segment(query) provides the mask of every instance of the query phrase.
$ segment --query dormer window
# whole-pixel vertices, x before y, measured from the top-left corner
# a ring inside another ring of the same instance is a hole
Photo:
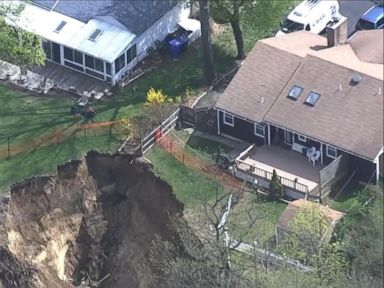
[[[102,30],[98,29],[96,29],[91,35],[89,38],[89,40],[94,42],[96,41],[98,37],[100,37],[103,32]]]
[[[59,25],[58,25],[54,31],[54,32],[59,33],[67,23],[66,21],[61,21]]]
[[[290,91],[287,97],[293,100],[297,100],[301,94],[303,90],[303,88],[298,86],[294,85]]]

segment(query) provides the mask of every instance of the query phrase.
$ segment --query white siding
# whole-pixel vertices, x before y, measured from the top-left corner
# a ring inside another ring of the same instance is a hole
[[[137,44],[137,57],[129,63],[129,64],[116,74],[115,79],[116,80],[120,79],[123,74],[127,71],[131,70],[138,62],[145,58],[148,48],[152,47],[157,40],[162,41],[168,34],[173,32],[177,30],[177,24],[181,19],[188,18],[189,14],[189,7],[182,3],[176,6],[157,21],[131,43],[129,45],[128,50],[133,44]]]

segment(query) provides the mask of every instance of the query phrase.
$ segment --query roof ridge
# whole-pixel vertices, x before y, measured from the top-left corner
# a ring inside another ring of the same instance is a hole
[[[345,66],[338,63],[332,62],[331,60],[322,58],[315,54],[319,51],[315,51],[317,52],[313,54],[308,54],[303,58],[303,62],[307,57],[310,58],[314,58],[320,61],[326,62],[336,66],[338,66],[344,69],[362,74],[367,77],[378,80],[383,81],[383,79],[377,78],[371,75],[369,75],[364,72],[354,69],[353,69],[350,67]],[[346,44],[344,45],[349,45],[353,51],[354,51],[352,46],[350,44]],[[367,63],[370,64],[375,65],[379,65],[381,64],[371,63]],[[361,62],[363,61],[358,60]],[[363,63],[365,63],[364,61]]]

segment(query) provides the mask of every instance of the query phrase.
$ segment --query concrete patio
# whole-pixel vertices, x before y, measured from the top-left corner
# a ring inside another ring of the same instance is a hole
[[[0,80],[7,80],[21,87],[34,92],[45,94],[52,88],[59,89],[70,93],[74,93],[80,96],[93,97],[97,99],[108,93],[111,87],[107,83],[60,65],[47,61],[46,62],[45,66],[37,67],[28,70],[26,76],[21,76],[20,67],[3,61],[0,62]]]
[[[238,165],[240,169],[245,169],[250,166],[272,173],[274,169],[278,175],[294,182],[296,178],[298,183],[307,186],[309,192],[313,191],[318,186],[319,180],[319,171],[325,166],[318,164],[313,166],[311,162],[308,162],[307,158],[300,153],[290,150],[285,149],[279,146],[270,145],[262,145],[264,146],[255,147],[246,154]]]

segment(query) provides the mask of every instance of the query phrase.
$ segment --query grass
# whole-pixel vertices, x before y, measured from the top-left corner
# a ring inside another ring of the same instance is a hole
[[[230,229],[233,233],[234,237],[242,238],[243,241],[251,244],[255,241],[262,245],[271,239],[275,234],[275,224],[287,205],[283,202],[270,200],[262,196],[258,196],[253,193],[246,192],[236,205],[235,204],[231,210],[228,220]],[[254,224],[250,228],[250,224],[254,222],[252,221],[255,220]]]
[[[184,142],[191,152],[197,155],[205,161],[212,162],[212,155],[217,152],[221,150],[227,153],[234,149],[234,148],[219,142],[192,134],[188,134],[188,132],[184,130],[174,130],[171,135],[178,138],[178,140],[182,140]]]
[[[147,156],[151,161],[154,166],[154,170],[155,174],[171,185],[178,200],[182,202],[188,208],[196,207],[204,201],[209,200],[214,198],[216,194],[218,184],[213,180],[202,173],[194,171],[186,167],[162,149],[155,147],[149,152]]]
[[[20,154],[9,159],[0,161],[0,192],[5,191],[7,186],[15,182],[35,175],[50,174],[55,173],[57,165],[73,159],[77,159],[82,157],[85,151],[93,149],[97,150],[101,152],[114,151],[118,148],[118,142],[114,139],[109,140],[107,136],[92,136],[72,139],[59,145],[53,145],[42,148],[30,153]]]
[[[143,104],[146,98],[146,93],[150,87],[163,90],[168,96],[173,98],[184,95],[188,88],[192,94],[197,94],[203,86],[202,78],[203,74],[202,68],[203,64],[199,43],[192,45],[177,60],[166,56],[164,63],[152,71],[147,73],[126,87],[116,90],[114,96],[109,99],[103,99],[92,104],[95,111],[97,121],[111,121],[116,120],[123,116],[132,116],[143,113]],[[24,93],[0,86],[0,132],[9,136],[12,144],[31,139],[47,133],[51,133],[58,129],[77,124],[79,120],[68,114],[75,99],[57,96],[53,97],[46,96],[42,97],[30,96]],[[53,146],[23,155],[19,155],[9,160],[0,160],[0,187],[29,176],[52,171],[57,164],[82,154],[92,148],[105,146],[108,139],[101,137],[91,137],[87,139],[69,141],[57,146]],[[243,25],[243,35],[247,52],[259,38],[272,35],[272,30],[277,28],[281,14],[290,0],[276,6],[280,9],[272,9],[273,17],[259,9],[248,12],[252,19]],[[225,31],[218,36],[213,37],[212,46],[216,72],[220,74],[227,72],[235,65],[235,58],[236,54],[232,32],[227,24]],[[194,149],[203,153],[207,151],[207,155],[213,151],[217,145],[203,139],[193,138],[189,142]],[[174,179],[172,175],[168,175],[175,185],[180,197],[186,197],[186,190],[193,190],[193,185],[188,184],[188,177],[178,176],[185,181]],[[212,191],[212,182],[205,179],[202,183],[208,187],[198,189],[209,195]],[[6,144],[6,137],[0,136],[0,147]],[[166,165],[160,162],[158,170],[167,169]],[[194,178],[199,184],[200,175]],[[169,171],[161,171],[165,176]],[[203,193],[195,191],[195,195]],[[189,197],[192,202],[194,197]],[[182,188],[184,184],[188,188]]]
[[[74,124],[78,121],[73,116],[69,115],[70,108],[73,103],[73,99],[62,97],[34,97],[21,92],[12,90],[4,86],[0,86],[0,132],[9,136],[12,144],[23,140],[30,139],[42,134],[54,132],[57,128],[69,126]],[[5,136],[0,139],[0,145],[6,142]]]

